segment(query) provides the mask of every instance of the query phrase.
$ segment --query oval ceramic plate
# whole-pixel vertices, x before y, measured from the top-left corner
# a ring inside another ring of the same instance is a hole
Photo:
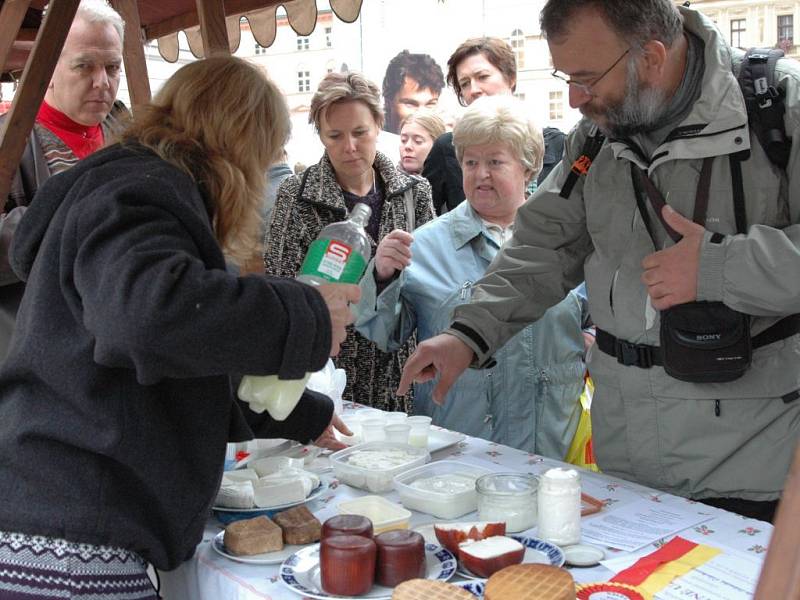
[[[468,591],[478,598],[483,599],[486,582],[486,579],[477,579],[475,580],[456,582],[453,584],[457,586]]]
[[[224,531],[220,531],[213,539],[211,543],[212,549],[221,555],[227,558],[238,562],[252,564],[277,564],[281,563],[287,558],[305,546],[298,545],[285,545],[283,549],[278,551],[253,555],[242,556],[231,553],[224,545]]]
[[[285,560],[281,566],[279,575],[282,582],[291,590],[301,595],[315,599],[344,598],[341,596],[328,594],[322,590],[321,583],[320,560],[320,544],[314,544],[303,548]],[[452,577],[456,569],[456,561],[454,556],[447,550],[435,544],[425,544],[427,574],[426,579],[446,581]],[[390,600],[392,595],[392,588],[374,585],[368,593],[359,597],[360,599],[381,600]]]
[[[522,563],[548,564],[557,567],[561,567],[565,562],[565,556],[563,551],[558,546],[537,538],[523,536],[511,535],[509,537],[518,541],[525,546],[525,553]],[[457,573],[462,576],[471,579],[483,579],[473,574],[459,563]]]
[[[330,485],[331,481],[328,479],[320,478],[320,482],[309,494],[304,500],[271,506],[265,507],[241,508],[235,508],[216,506],[211,507],[213,510],[226,513],[233,513],[246,514],[253,517],[270,512],[274,512],[307,503],[319,497]]]

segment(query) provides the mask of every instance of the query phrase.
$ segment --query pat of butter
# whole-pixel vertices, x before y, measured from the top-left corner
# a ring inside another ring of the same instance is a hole
[[[255,505],[259,507],[267,507],[301,501],[305,499],[307,495],[304,483],[301,479],[282,479],[270,480],[263,477],[254,484]]]

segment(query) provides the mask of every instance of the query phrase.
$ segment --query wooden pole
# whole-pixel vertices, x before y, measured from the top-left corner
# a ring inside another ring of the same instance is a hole
[[[135,114],[137,107],[149,102],[151,98],[151,91],[144,50],[144,35],[142,29],[136,0],[111,0],[111,4],[121,15],[125,23],[125,32],[123,48],[123,58],[125,73],[133,111]]]
[[[20,85],[15,95],[12,105],[0,130],[0,214],[4,210],[14,173],[24,151],[26,142],[45,94],[78,7],[80,0],[51,0],[24,70]]]
[[[30,4],[30,0],[5,0],[0,11],[0,72],[4,68],[14,42],[17,38],[22,24],[28,8]]]
[[[203,42],[204,52],[205,58],[217,54],[230,54],[230,49],[225,20],[225,10],[223,0],[196,0],[201,35]]]
[[[800,600],[800,527],[797,522],[797,518],[800,513],[800,442],[796,448],[793,463],[786,481],[774,522],[775,527],[771,537],[754,597],[755,600]]]

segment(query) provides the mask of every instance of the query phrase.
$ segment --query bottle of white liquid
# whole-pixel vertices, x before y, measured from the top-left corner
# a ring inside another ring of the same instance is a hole
[[[581,536],[581,488],[579,474],[573,469],[554,468],[547,471],[540,478],[538,494],[538,537],[560,546],[566,546],[579,543]]]
[[[370,242],[365,230],[371,214],[370,206],[357,202],[345,221],[330,224],[323,229],[309,248],[296,280],[315,286],[330,283],[357,284],[363,274],[371,255]],[[295,380],[279,379],[277,375],[263,376],[245,375],[238,389],[239,398],[249,403],[251,410],[258,413],[267,410],[273,419],[281,421],[288,417],[301,397],[311,373],[307,373],[304,378]]]

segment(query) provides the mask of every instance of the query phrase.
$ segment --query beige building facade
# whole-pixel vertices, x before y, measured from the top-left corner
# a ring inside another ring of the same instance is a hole
[[[714,21],[732,46],[744,48],[753,47],[781,47],[787,55],[796,59],[800,57],[795,32],[800,16],[800,1],[750,0],[694,0],[691,5],[705,14]]]

